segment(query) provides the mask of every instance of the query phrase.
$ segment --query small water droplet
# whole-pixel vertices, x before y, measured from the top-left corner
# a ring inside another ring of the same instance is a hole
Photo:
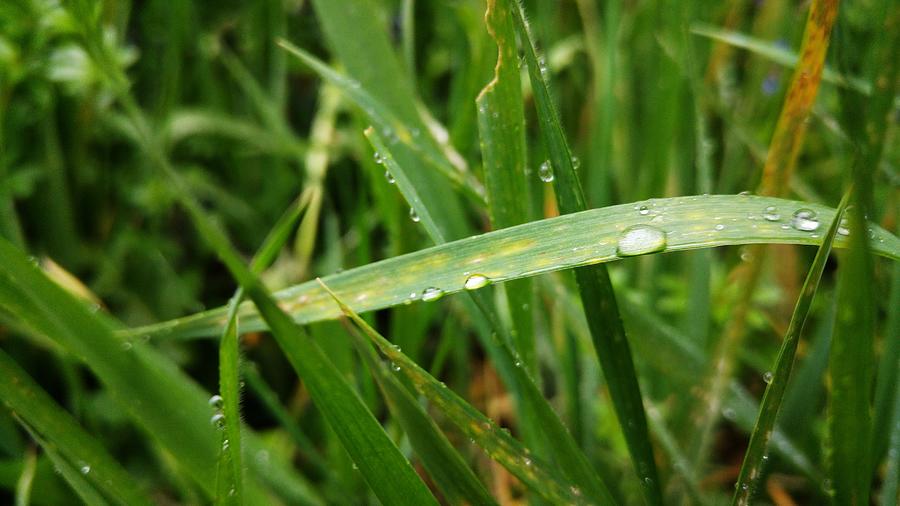
[[[648,215],[650,212],[649,208],[645,205],[641,205],[639,209],[639,214],[642,215]]]
[[[390,172],[391,171],[386,170],[384,173],[384,176],[388,184],[394,184],[396,181],[394,177]]]
[[[749,489],[749,485],[746,483],[745,483],[741,485],[741,489],[744,491],[747,491]]]
[[[578,157],[573,155],[571,158],[571,162],[574,170],[579,170],[581,166],[581,162],[579,158]]]
[[[133,344],[129,341],[125,341],[121,343],[121,349],[125,351],[129,351],[133,348]]]
[[[746,190],[738,193],[739,196],[749,196],[753,193],[747,190]]]
[[[522,366],[522,362],[520,360],[516,360],[514,364],[516,367],[520,367]]]
[[[411,220],[415,223],[417,223],[421,220],[414,208],[411,207],[409,212],[409,216]]]
[[[543,182],[548,183],[554,181],[554,175],[552,166],[550,160],[545,160],[539,167],[538,173],[539,177]]]
[[[838,234],[845,236],[849,236],[849,221],[845,216],[840,222],[837,231]]]
[[[718,224],[714,227],[716,231],[721,231],[725,229],[725,225],[723,224]]]
[[[376,151],[373,155],[374,162],[377,164],[382,164],[384,160],[380,152]]]
[[[396,364],[395,362],[391,362],[391,369],[396,372],[399,372],[401,369],[400,365]]]
[[[91,466],[87,464],[83,464],[80,468],[80,470],[81,474],[86,475],[91,472]]]
[[[763,218],[768,221],[774,222],[779,221],[781,217],[776,207],[774,206],[767,206],[763,213]]]
[[[763,376],[763,379],[766,384],[770,384],[772,382],[773,378],[773,373],[770,371],[766,371]]]
[[[225,419],[224,414],[220,413],[216,413],[211,417],[210,422],[215,427],[220,429],[224,427]]]
[[[581,496],[581,490],[577,487],[573,485],[574,486],[570,486],[570,491],[572,495],[577,497]]]
[[[736,412],[731,408],[727,408],[723,409],[722,414],[726,419],[731,420],[735,419],[736,416]]]
[[[532,465],[532,461],[529,457],[525,457],[523,460],[523,461],[526,466],[530,466]]]
[[[223,405],[223,398],[219,395],[212,395],[208,401],[209,406],[210,406],[215,409],[221,409]]]
[[[792,227],[800,231],[813,231],[819,228],[820,224],[817,218],[816,212],[810,209],[802,208],[794,212],[791,222]]]
[[[664,250],[667,244],[666,233],[658,228],[648,225],[636,225],[627,228],[623,231],[618,240],[617,247],[617,254],[620,256],[634,256],[646,254]]]
[[[444,291],[442,289],[434,287],[429,287],[424,290],[421,297],[423,301],[434,301],[440,299],[444,295]]]
[[[491,280],[487,277],[481,274],[471,274],[466,280],[464,286],[466,290],[474,290],[479,289],[488,285],[491,283]]]
[[[652,478],[648,476],[647,476],[643,478],[643,482],[647,485],[651,485],[653,482]]]

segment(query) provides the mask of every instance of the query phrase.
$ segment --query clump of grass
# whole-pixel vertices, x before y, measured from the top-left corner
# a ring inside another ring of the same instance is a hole
[[[512,0],[443,2],[327,0],[286,4],[271,2],[212,9],[205,3],[149,2],[138,11],[94,0],[42,3],[13,0],[0,6],[0,389],[0,493],[20,504],[56,504],[75,495],[86,503],[401,503],[701,504],[791,496],[795,502],[893,503],[898,489],[900,323],[896,223],[896,125],[900,9],[887,0],[864,5],[812,2],[806,27],[791,22],[799,13],[780,1],[710,8],[695,1],[672,6],[576,4],[577,10]]]

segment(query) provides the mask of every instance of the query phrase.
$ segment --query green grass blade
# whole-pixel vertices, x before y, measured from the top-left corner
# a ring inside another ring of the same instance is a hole
[[[132,477],[116,462],[96,439],[86,432],[74,418],[54,401],[41,387],[4,352],[0,349],[0,398],[40,439],[42,445],[59,454],[65,460],[78,468],[80,477],[107,497],[119,504],[152,504]]]
[[[36,454],[33,448],[27,448],[23,461],[22,471],[16,484],[15,497],[15,506],[27,506],[30,502],[32,488],[37,466],[37,459]]]
[[[522,361],[511,346],[511,340],[506,334],[490,299],[483,292],[477,290],[490,282],[490,278],[473,271],[466,271],[464,288],[469,291],[471,311],[480,311],[496,335],[486,338],[482,336],[482,344],[497,367],[506,384],[517,398],[520,423],[525,439],[540,449],[541,455],[549,455],[561,468],[564,473],[591,497],[609,496],[605,484],[598,477],[566,428],[546,400],[525,368],[520,367]],[[411,292],[415,299],[427,300],[429,292],[433,298],[443,296],[441,284],[422,289],[421,293]],[[390,169],[402,172],[399,165],[393,163],[388,148],[379,142],[376,147],[383,149]],[[434,227],[425,226],[435,243],[444,243],[443,237],[438,234]],[[417,201],[414,195],[406,195],[407,199],[428,211],[428,203]],[[443,215],[433,214],[434,219],[443,219]],[[378,143],[377,135],[372,135],[373,140]],[[407,186],[401,184],[401,191]]]
[[[214,397],[212,402],[217,405],[221,402],[221,421],[224,427],[219,467],[220,476],[217,497],[221,504],[243,504],[244,486],[241,434],[241,421],[239,409],[241,392],[240,385],[240,359],[237,312],[243,297],[243,290],[238,289],[229,304],[228,321],[220,343],[219,358],[220,392],[218,400]],[[251,264],[251,270],[257,274],[272,263],[294,230],[309,201],[309,192],[304,192],[288,209],[271,230]]]
[[[785,67],[792,68],[796,67],[799,61],[798,54],[775,43],[764,41],[746,34],[698,23],[691,27],[691,33],[731,45],[746,50],[763,57]],[[869,95],[872,90],[871,84],[857,77],[842,75],[831,68],[825,66],[822,76],[823,81],[843,87],[848,87],[858,92]]]
[[[775,363],[774,370],[771,374],[761,403],[757,420],[751,435],[738,478],[735,493],[732,500],[733,505],[748,505],[761,477],[767,449],[792,371],[796,350],[823,272],[839,227],[840,218],[846,208],[849,196],[849,192],[843,199],[809,270]]]
[[[817,231],[798,230],[792,224],[792,213],[805,208],[815,213],[817,222],[830,222],[835,210],[820,205],[767,197],[735,195],[665,198],[602,208],[529,223],[437,246],[352,269],[322,278],[342,299],[353,303],[358,313],[414,302],[427,287],[440,287],[445,294],[465,291],[466,271],[476,268],[495,283],[579,266],[624,259],[617,251],[618,242],[625,232],[636,226],[653,225],[665,233],[665,244],[653,242],[650,253],[682,251],[724,246],[764,243],[818,245],[822,240]],[[277,298],[296,320],[303,323],[336,318],[340,314],[315,282],[307,282],[278,292]],[[150,335],[162,338],[181,338],[221,334],[225,321],[225,310],[220,308],[179,319],[130,330],[129,335]],[[871,247],[876,254],[895,260],[900,259],[900,239],[874,224],[870,224]],[[247,304],[241,311],[242,328],[246,331],[266,328]],[[846,248],[848,240],[839,234],[834,247]]]
[[[587,495],[574,485],[568,485],[548,464],[538,461],[517,441],[469,404],[411,360],[383,337],[347,306],[323,283],[322,285],[339,309],[357,325],[379,350],[384,355],[399,368],[397,372],[405,376],[417,390],[438,408],[442,410],[451,421],[493,459],[502,465],[535,492],[552,503],[580,504],[591,500],[591,495]],[[608,504],[612,499],[605,494],[600,497]]]
[[[308,389],[314,402],[337,435],[370,487],[383,503],[393,504],[409,501],[415,504],[436,504],[435,499],[359,397],[319,346],[277,303],[255,274],[242,263],[226,235],[214,225],[187,189],[183,180],[164,160],[160,160],[159,168],[173,183],[180,201],[189,213],[194,224],[208,245],[213,248],[259,310],[291,364]]]
[[[498,48],[494,77],[481,91],[476,100],[477,113],[489,213],[492,225],[496,230],[528,222],[527,204],[529,197],[526,175],[525,121],[515,33],[508,2],[500,0],[489,2],[485,16],[486,25]],[[530,308],[532,304],[532,286],[530,280],[516,280],[507,285],[506,294],[515,348],[531,375],[536,377],[537,369],[533,318]]]
[[[893,412],[889,434],[889,443],[885,468],[885,476],[881,492],[879,499],[882,506],[889,506],[893,504],[897,504],[900,499],[900,388],[897,388],[893,401]]]
[[[169,451],[199,485],[212,496],[214,481],[212,464],[215,460],[218,444],[209,422],[211,412],[206,404],[208,396],[186,376],[160,355],[138,340],[124,340],[116,336],[108,323],[43,275],[25,256],[6,241],[0,241],[0,305],[11,312],[32,331],[46,336],[90,368],[117,402],[147,434]]]
[[[393,415],[397,417],[413,448],[424,466],[448,502],[452,504],[481,504],[490,505],[496,503],[456,450],[416,400],[385,365],[381,362],[369,343],[353,327],[348,327],[358,351],[375,379]]]

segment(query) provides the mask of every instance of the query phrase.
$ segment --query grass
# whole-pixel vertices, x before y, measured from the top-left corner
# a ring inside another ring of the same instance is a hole
[[[897,503],[900,442],[900,311],[896,118],[900,8],[887,0],[865,3],[598,4],[467,0],[456,2],[322,0],[214,6],[205,2],[147,2],[139,9],[117,2],[13,0],[0,5],[0,431],[0,502],[53,505],[76,497],[88,504],[196,503],[237,504],[600,504]]]

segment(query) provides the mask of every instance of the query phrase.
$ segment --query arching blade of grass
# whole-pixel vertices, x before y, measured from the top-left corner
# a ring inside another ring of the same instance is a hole
[[[766,455],[768,444],[773,432],[777,416],[789,381],[798,344],[823,272],[839,227],[840,219],[847,206],[849,192],[842,201],[809,270],[786,333],[773,370],[764,394],[755,426],[752,432],[740,471],[732,504],[747,505],[756,489]]]
[[[476,100],[478,125],[484,169],[489,214],[493,228],[500,229],[528,222],[527,204],[529,197],[526,175],[525,121],[515,33],[508,2],[502,0],[489,1],[485,18],[488,31],[497,45],[497,59],[493,78],[481,91]],[[533,295],[531,280],[515,280],[507,286],[506,295],[512,328],[513,343],[527,369],[534,377],[537,373],[537,367],[533,319],[531,309]]]
[[[629,344],[618,310],[615,294],[605,265],[595,265],[574,270],[595,350],[602,369],[619,424],[622,430],[644,498],[650,504],[661,504],[662,490],[655,461],[640,389]],[[562,215],[586,210],[586,203],[581,183],[573,165],[571,152],[550,92],[546,64],[538,55],[535,40],[531,34],[522,4],[512,0],[505,0],[513,5],[515,23],[523,45],[541,133],[549,156],[545,164],[550,164],[557,204]],[[650,227],[636,233],[659,234],[658,230]]]
[[[348,327],[356,347],[368,369],[375,379],[391,412],[398,420],[420,460],[446,499],[451,504],[478,504],[491,505],[496,503],[456,450],[417,401],[379,358],[367,340],[353,327]]]
[[[4,352],[0,349],[0,398],[33,433],[40,437],[38,441],[50,452],[54,452],[80,471],[79,477],[87,482],[89,486],[119,504],[152,504],[132,477],[113,459],[102,445],[82,428],[78,421],[62,408],[17,364]]]
[[[603,504],[611,504],[611,498],[605,494],[595,498],[560,477],[555,470],[546,463],[535,459],[522,445],[494,423],[411,360],[370,326],[342,301],[323,282],[323,287],[341,311],[352,320],[388,359],[400,369],[396,372],[407,378],[417,390],[439,409],[462,431],[493,459],[502,465],[533,491],[552,503],[580,504],[603,498]]]
[[[439,287],[446,294],[465,290],[466,271],[478,272],[496,283],[584,265],[624,259],[617,251],[618,244],[634,226],[652,224],[665,233],[664,242],[652,241],[653,253],[681,251],[722,246],[766,243],[816,245],[822,243],[819,233],[794,229],[792,214],[799,210],[810,210],[815,216],[815,224],[833,219],[834,210],[820,205],[767,197],[735,195],[664,198],[591,210],[525,224],[448,243],[352,269],[322,278],[342,299],[350,301],[362,312],[414,302],[426,287]],[[278,292],[279,303],[300,323],[336,318],[340,314],[315,282],[307,282]],[[190,316],[128,331],[128,335],[149,335],[160,338],[183,338],[221,334],[225,321],[225,309],[219,308]],[[874,253],[895,260],[900,259],[900,239],[871,223],[870,241]],[[244,332],[266,328],[249,304],[240,310]],[[846,248],[847,238],[839,234],[834,247]]]

